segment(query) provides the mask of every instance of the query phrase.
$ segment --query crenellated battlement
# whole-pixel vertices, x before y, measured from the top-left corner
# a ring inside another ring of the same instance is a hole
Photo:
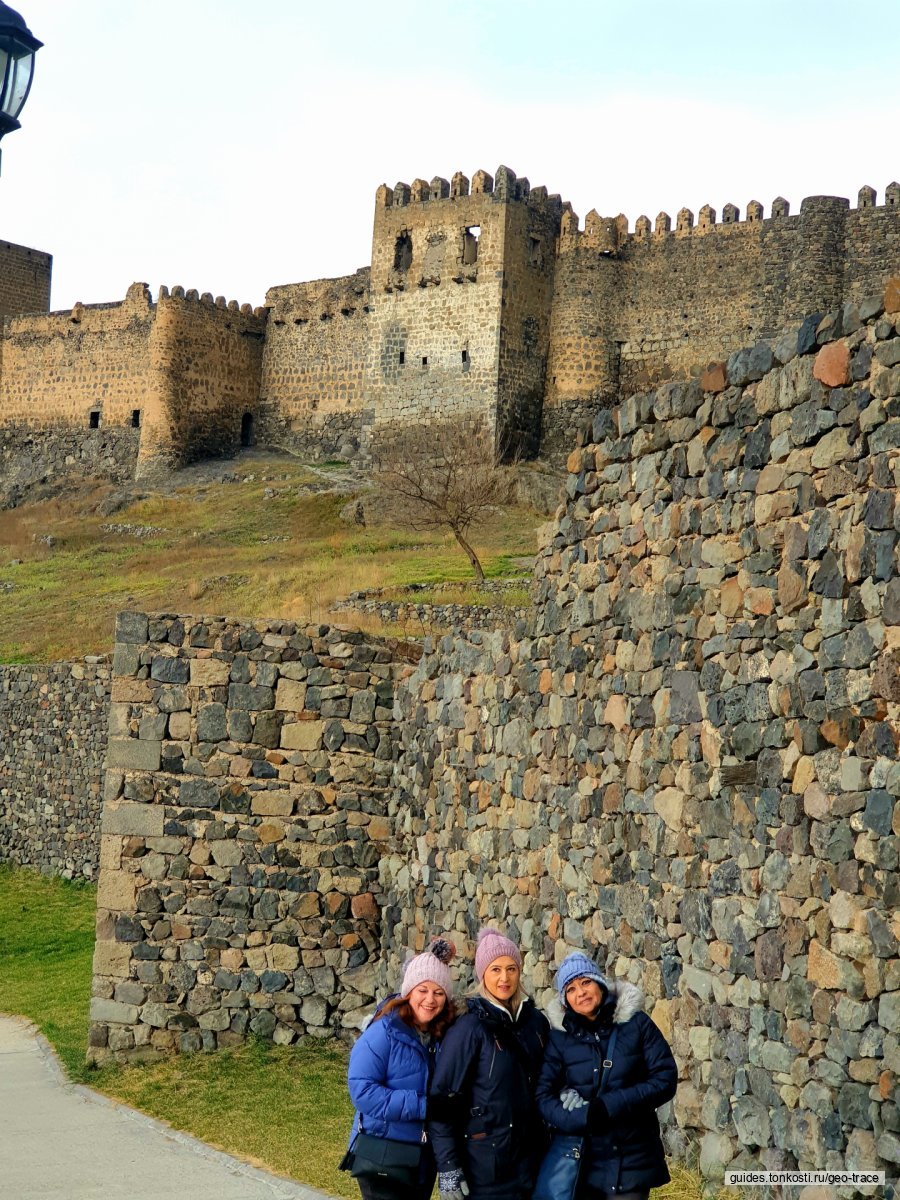
[[[158,293],[158,302],[165,302],[171,300],[180,300],[198,304],[211,309],[217,309],[265,320],[268,312],[267,308],[227,299],[221,295],[214,297],[211,292],[200,292],[196,289],[185,289],[180,283],[170,287],[161,284]]]
[[[613,217],[602,217],[595,208],[589,211],[582,226],[576,213],[569,211],[564,215],[561,225],[561,251],[571,249],[574,245],[597,248],[602,253],[617,253],[628,241],[641,242],[668,236],[681,237],[693,235],[703,236],[732,227],[746,232],[763,224],[785,220],[791,216],[789,200],[779,195],[772,201],[768,218],[761,202],[753,199],[747,203],[742,221],[740,208],[732,203],[725,204],[719,221],[715,209],[707,204],[700,209],[696,223],[693,211],[686,207],[679,210],[674,221],[667,212],[659,212],[653,221],[646,215],[639,215],[630,231],[628,218],[623,214]],[[886,187],[883,205],[877,204],[877,190],[866,184],[858,192],[856,208],[851,210],[849,199],[833,196],[811,196],[804,199],[794,220],[802,221],[805,216],[828,211],[839,213],[853,212],[870,214],[900,208],[900,184],[895,181]]]
[[[518,178],[512,169],[501,164],[493,176],[483,169],[476,171],[471,180],[461,172],[456,172],[449,181],[438,175],[429,181],[418,177],[410,184],[400,181],[392,188],[385,184],[380,185],[376,191],[376,209],[404,208],[410,205],[459,200],[483,195],[498,203],[521,202],[539,208],[548,207],[560,211],[566,206],[558,194],[549,194],[546,186],[531,187],[528,178]]]

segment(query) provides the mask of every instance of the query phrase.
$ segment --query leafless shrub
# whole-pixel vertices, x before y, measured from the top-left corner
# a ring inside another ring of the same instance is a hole
[[[380,436],[373,454],[374,478],[379,507],[396,524],[412,530],[449,530],[468,557],[478,581],[484,581],[483,568],[469,540],[469,533],[499,505],[509,499],[510,481],[508,468],[499,465],[492,436],[485,427],[463,418],[438,424],[409,426]]]

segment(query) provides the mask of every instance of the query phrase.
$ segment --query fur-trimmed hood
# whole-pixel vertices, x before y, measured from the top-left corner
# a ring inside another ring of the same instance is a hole
[[[625,981],[610,981],[607,994],[614,1003],[612,1019],[615,1024],[623,1024],[629,1020],[638,1012],[643,1011],[645,1000],[643,992],[635,985]],[[559,998],[555,995],[546,1008],[545,1013],[553,1029],[564,1030],[563,1019],[567,1010]]]

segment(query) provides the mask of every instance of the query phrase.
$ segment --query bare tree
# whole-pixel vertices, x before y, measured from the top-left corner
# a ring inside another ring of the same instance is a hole
[[[409,426],[381,436],[374,452],[375,484],[381,505],[398,525],[415,530],[448,529],[469,559],[478,582],[484,582],[483,568],[468,538],[469,532],[498,505],[508,499],[510,487],[508,472],[498,464],[492,438],[488,430],[462,418],[437,424]]]

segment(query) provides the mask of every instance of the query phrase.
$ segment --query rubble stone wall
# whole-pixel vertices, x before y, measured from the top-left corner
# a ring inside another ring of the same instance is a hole
[[[96,878],[99,859],[102,770],[106,751],[110,666],[104,659],[90,658],[83,662],[0,666],[0,860],[69,878]]]
[[[900,742],[900,288],[892,284],[884,299],[846,306],[766,344],[738,352],[701,380],[666,384],[601,414],[570,459],[565,502],[536,562],[533,618],[509,632],[454,634],[435,641],[398,697],[401,747],[388,818],[405,832],[405,847],[382,860],[385,935],[392,968],[435,929],[455,930],[468,950],[480,922],[506,924],[523,947],[526,979],[540,1001],[549,998],[554,966],[569,949],[583,947],[645,991],[650,1012],[673,1044],[682,1080],[665,1128],[673,1152],[699,1143],[701,1169],[718,1179],[726,1166],[875,1167],[893,1173],[900,1158],[900,961],[898,957]]]
[[[589,213],[582,230],[573,216],[563,222],[556,268],[547,387],[545,394],[545,430],[554,429],[553,409],[577,403],[608,404],[668,378],[685,376],[760,338],[770,338],[789,323],[879,291],[897,269],[900,244],[900,189],[891,184],[881,205],[863,188],[855,210],[839,197],[807,197],[796,215],[789,215],[787,202],[776,199],[766,217],[761,204],[749,204],[743,220],[737,208],[718,215],[707,207],[697,216],[683,209],[674,222],[663,212],[653,224],[641,217],[630,233],[625,216],[611,220]]]
[[[257,441],[268,446],[284,448],[308,458],[357,458],[371,417],[365,382],[371,334],[369,269],[365,267],[351,276],[272,288],[265,299],[270,311],[262,368]]]
[[[176,288],[161,288],[149,345],[152,379],[143,426],[137,473],[144,476],[162,468],[180,466],[202,458],[233,455],[243,442],[253,443],[258,407],[266,313],[224,298]]]
[[[79,306],[67,311],[10,318],[3,324],[0,406],[4,424],[43,430],[58,429],[88,431],[92,412],[99,414],[99,426],[130,426],[134,410],[142,410],[150,385],[149,341],[154,312],[146,285],[132,285],[124,301],[110,304]]]
[[[118,620],[113,665],[89,1056],[96,1062],[231,1045],[251,1031],[288,1044],[299,1034],[326,1036],[356,1026],[373,997],[385,902],[378,878],[379,858],[398,843],[384,812],[395,752],[392,712],[395,683],[412,669],[402,647],[339,628],[274,621],[244,625],[229,619],[123,613]]]
[[[44,313],[48,311],[50,302],[52,263],[52,256],[44,252],[0,240],[0,324],[4,317],[15,316],[25,313]]]

